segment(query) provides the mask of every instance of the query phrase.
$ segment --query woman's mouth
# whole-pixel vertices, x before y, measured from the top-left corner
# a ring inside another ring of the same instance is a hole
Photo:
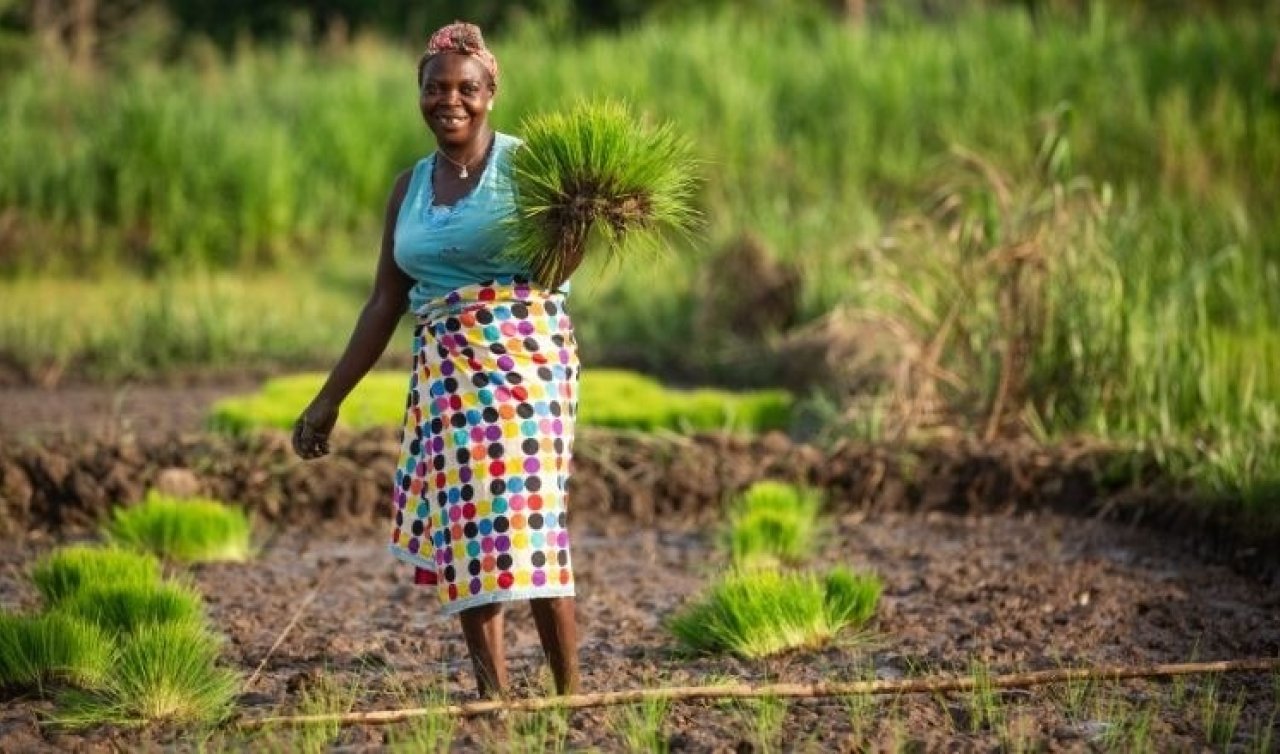
[[[436,121],[442,128],[451,129],[462,127],[468,119],[465,115],[438,113],[434,116]]]

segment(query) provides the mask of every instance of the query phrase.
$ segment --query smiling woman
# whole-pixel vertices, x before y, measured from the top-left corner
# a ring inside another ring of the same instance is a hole
[[[340,405],[383,352],[399,318],[410,307],[417,318],[400,456],[394,479],[391,555],[414,567],[414,580],[435,591],[445,613],[459,616],[482,696],[501,695],[507,688],[502,604],[528,600],[560,694],[578,690],[574,584],[566,523],[566,488],[573,443],[579,377],[576,344],[562,293],[533,283],[527,265],[507,257],[515,208],[511,155],[522,142],[492,130],[487,119],[497,93],[498,66],[476,26],[457,22],[434,33],[417,67],[421,117],[435,138],[437,149],[397,177],[387,205],[382,246],[373,290],[342,356],[294,428],[294,449],[304,459],[324,456]]]

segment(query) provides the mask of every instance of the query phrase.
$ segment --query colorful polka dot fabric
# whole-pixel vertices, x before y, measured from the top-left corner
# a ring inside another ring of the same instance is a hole
[[[571,462],[579,367],[571,322],[562,298],[518,278],[509,282],[491,282],[459,288],[421,308],[414,338],[414,361],[393,496],[395,522],[390,547],[393,556],[416,566],[415,582],[435,587],[446,614],[493,602],[574,595],[566,518],[566,488]]]

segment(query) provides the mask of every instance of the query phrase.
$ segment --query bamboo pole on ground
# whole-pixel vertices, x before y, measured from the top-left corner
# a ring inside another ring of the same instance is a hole
[[[986,688],[1019,688],[1080,681],[1115,681],[1140,678],[1164,678],[1187,675],[1280,672],[1280,658],[1257,659],[1136,666],[1110,666],[1059,669],[1008,674],[981,679],[970,676],[807,684],[785,683],[756,686],[739,684],[661,688],[603,692],[508,701],[481,701],[422,708],[243,719],[236,724],[241,729],[278,725],[299,725],[327,723],[377,725],[393,723],[417,717],[438,716],[465,717],[500,711],[529,712],[550,709],[572,709],[640,703],[654,698],[681,701],[729,698],[809,698],[973,691],[978,684]]]

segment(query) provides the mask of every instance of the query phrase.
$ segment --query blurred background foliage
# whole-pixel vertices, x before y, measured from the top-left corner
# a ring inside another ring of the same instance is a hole
[[[412,66],[428,32],[460,15],[483,25],[505,68],[494,122],[516,132],[523,117],[589,96],[625,97],[651,118],[671,120],[696,139],[703,162],[702,232],[660,264],[583,272],[572,299],[587,363],[638,368],[676,383],[788,387],[801,397],[802,432],[817,437],[907,438],[954,427],[988,436],[1028,432],[1049,440],[1082,434],[1151,448],[1223,494],[1260,502],[1280,499],[1280,71],[1280,3],[1258,0],[1007,0],[481,1],[471,3],[79,0],[0,0],[0,381],[149,378],[180,370],[325,368],[341,347],[369,282],[384,198],[393,176],[432,148],[416,110]]]

